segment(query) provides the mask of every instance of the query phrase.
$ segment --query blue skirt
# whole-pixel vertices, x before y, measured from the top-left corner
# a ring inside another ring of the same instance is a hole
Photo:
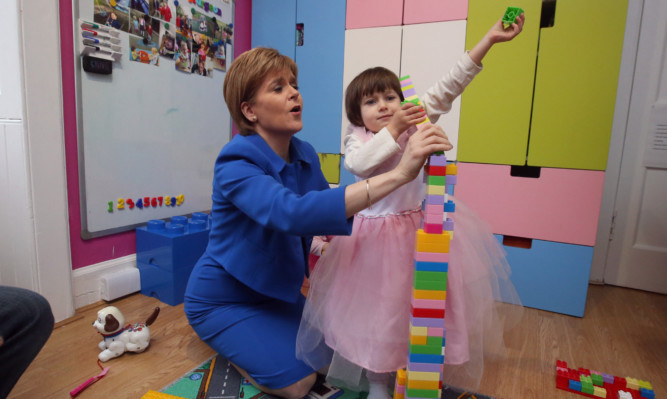
[[[204,255],[193,269],[186,291],[184,308],[190,324],[200,338],[218,353],[247,372],[258,384],[273,389],[284,388],[312,374],[315,370],[296,358],[296,338],[306,298],[301,295],[296,303],[289,303],[262,295],[239,282],[222,267],[214,264]]]

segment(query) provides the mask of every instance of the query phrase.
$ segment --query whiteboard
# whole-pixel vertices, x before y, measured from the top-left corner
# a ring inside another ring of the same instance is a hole
[[[178,70],[173,58],[158,56],[158,65],[147,64],[133,60],[130,45],[145,44],[153,48],[167,29],[175,35],[177,10],[173,0],[167,0],[172,15],[170,23],[156,18],[150,26],[160,30],[159,36],[142,31],[147,40],[120,30],[113,44],[120,51],[110,76],[83,71],[81,52],[92,50],[83,43],[81,21],[93,22],[110,13],[99,10],[110,5],[127,5],[131,0],[79,0],[74,9],[74,25],[77,96],[79,175],[81,205],[82,239],[88,239],[132,229],[150,220],[210,210],[214,162],[221,147],[231,139],[231,119],[223,98],[224,71],[210,67],[207,76]],[[194,36],[200,20],[219,21],[233,28],[233,0],[192,1],[182,0],[180,11],[198,19],[192,21]],[[231,64],[233,51],[231,36],[221,42],[227,67]],[[126,15],[121,14],[122,29],[131,30],[133,17],[142,14],[130,9]],[[104,24],[99,24],[97,33],[104,33]],[[139,0],[146,6],[154,0]],[[151,8],[149,12],[155,16],[160,14]]]

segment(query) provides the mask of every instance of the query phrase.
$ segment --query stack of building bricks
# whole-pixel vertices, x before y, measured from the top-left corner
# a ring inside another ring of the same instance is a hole
[[[210,227],[209,215],[205,213],[193,213],[191,218],[184,216],[173,216],[168,223],[163,220],[149,220],[146,226],[136,228],[137,264],[140,272],[141,286],[141,293],[148,296],[152,296],[167,304],[174,306],[184,302],[184,294],[188,279],[195,264],[204,252],[208,243]]]
[[[568,368],[566,362],[557,360],[556,369],[557,374],[556,381],[557,388],[589,397],[593,398],[626,399],[655,399],[655,394],[651,385],[648,381],[644,381],[629,377],[623,378],[587,369],[580,368],[576,370]]]
[[[454,203],[447,200],[448,193],[456,182],[456,164],[447,164],[445,154],[439,153],[430,156],[425,175],[427,186],[426,198],[423,205],[424,216],[421,228],[416,232],[414,264],[414,277],[411,302],[410,339],[407,368],[398,370],[393,399],[440,398],[442,394],[442,380],[445,350],[445,330],[444,325],[450,240],[453,239],[453,221],[447,217],[447,212],[454,212]],[[400,79],[405,100],[420,105],[409,76]]]

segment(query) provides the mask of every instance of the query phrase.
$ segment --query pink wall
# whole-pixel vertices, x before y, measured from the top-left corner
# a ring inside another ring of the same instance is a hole
[[[62,74],[64,126],[65,140],[70,243],[73,270],[79,268],[116,258],[136,253],[135,233],[131,231],[84,241],[81,237],[81,225],[78,168],[77,129],[74,59],[72,0],[59,0]],[[234,40],[234,49],[235,57],[250,48],[251,38],[251,20],[252,0],[236,2],[235,7]]]

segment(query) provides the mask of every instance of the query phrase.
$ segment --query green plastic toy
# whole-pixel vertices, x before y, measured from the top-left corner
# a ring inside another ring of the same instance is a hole
[[[524,10],[518,7],[508,7],[504,14],[502,18],[503,25],[506,27],[510,25],[515,22],[516,18],[520,16],[524,11]]]

